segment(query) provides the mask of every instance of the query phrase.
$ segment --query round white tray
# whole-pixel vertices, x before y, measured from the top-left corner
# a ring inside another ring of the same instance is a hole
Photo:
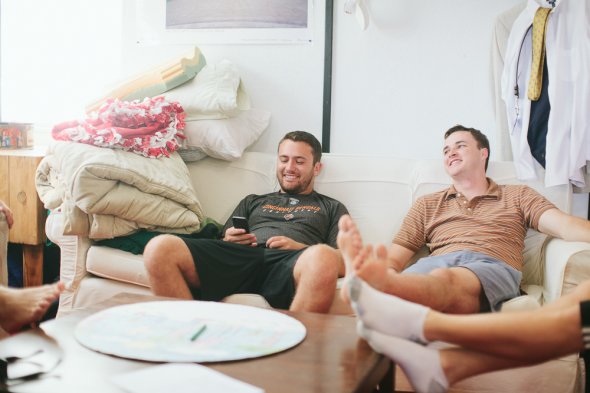
[[[191,301],[165,301],[142,303],[119,306],[107,309],[92,315],[80,322],[75,329],[75,337],[83,345],[98,352],[126,358],[157,362],[214,362],[238,360],[263,356],[283,351],[300,343],[306,337],[306,329],[302,323],[291,317],[275,311],[248,306],[213,302]],[[206,327],[196,339],[190,340],[204,323]]]

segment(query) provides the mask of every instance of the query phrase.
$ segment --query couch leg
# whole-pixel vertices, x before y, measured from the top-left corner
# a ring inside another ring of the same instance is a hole
[[[378,388],[377,392],[381,393],[385,392],[389,393],[393,393],[395,388],[395,365],[393,361],[389,361],[389,369],[385,375],[378,384]]]

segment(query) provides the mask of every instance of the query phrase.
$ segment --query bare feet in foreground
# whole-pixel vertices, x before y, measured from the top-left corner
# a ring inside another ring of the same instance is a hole
[[[343,215],[338,222],[339,231],[337,237],[337,245],[342,254],[346,268],[346,276],[347,276],[353,273],[356,260],[359,255],[363,250],[363,242],[359,232],[354,222],[349,215]]]
[[[5,287],[0,287],[0,326],[9,333],[17,332],[21,327],[39,320],[43,315],[51,303],[58,297],[65,287],[64,283],[58,282],[58,283],[39,287],[20,289],[13,289]]]
[[[354,274],[376,289],[382,291],[384,287],[388,270],[387,265],[387,249],[381,244],[376,247],[376,259],[374,254],[372,245],[368,245],[363,248],[362,238],[358,229],[349,215],[344,215],[339,221],[339,231],[337,237],[337,241],[338,247],[341,251],[346,267],[346,276]],[[341,289],[341,296],[344,301],[350,303],[347,293],[347,282],[345,282]]]

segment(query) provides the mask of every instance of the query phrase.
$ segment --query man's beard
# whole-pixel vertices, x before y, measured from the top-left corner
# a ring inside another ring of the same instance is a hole
[[[282,176],[283,181],[279,180],[281,186],[281,190],[286,193],[293,194],[298,194],[306,190],[313,179],[313,168],[307,176],[299,176],[299,182],[291,185],[291,188],[286,188],[284,184],[284,175]]]

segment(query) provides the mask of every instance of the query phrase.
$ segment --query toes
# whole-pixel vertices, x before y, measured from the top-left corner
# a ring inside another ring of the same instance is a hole
[[[348,231],[349,225],[349,224],[351,220],[349,215],[344,215],[339,219],[338,226],[341,231]]]
[[[376,254],[378,259],[386,259],[387,257],[387,251],[386,247],[382,244],[379,244],[376,248]]]
[[[360,269],[366,258],[367,254],[365,250],[361,250],[355,257],[352,264],[353,264],[354,270],[356,270]]]

